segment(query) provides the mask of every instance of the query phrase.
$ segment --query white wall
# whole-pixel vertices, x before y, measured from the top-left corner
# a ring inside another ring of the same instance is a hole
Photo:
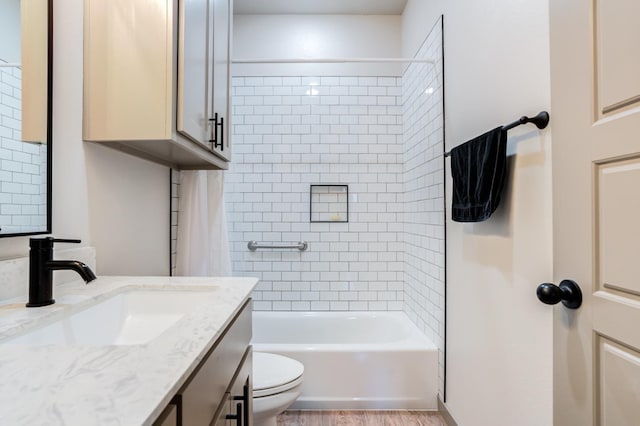
[[[477,224],[461,224],[447,221],[447,407],[461,426],[504,425],[552,425],[552,310],[537,301],[535,291],[537,284],[552,279],[552,251],[550,135],[529,126],[509,131],[510,174],[501,207],[489,221]],[[544,1],[504,0],[472,1],[410,0],[403,16],[403,53],[413,55],[437,16],[444,13],[445,67],[445,112],[446,144],[448,149],[498,125],[512,121],[520,116],[549,108],[550,88],[549,75],[548,2]],[[447,168],[447,203],[449,208],[451,182],[450,173]]]
[[[92,244],[97,250],[97,266],[101,274],[110,275],[169,275],[169,171],[166,167],[147,162],[103,146],[91,144],[85,148],[89,194],[90,229]]]
[[[400,16],[346,15],[236,15],[234,18],[233,57],[240,59],[273,58],[301,58],[338,57],[352,58],[357,57],[380,58],[399,57],[401,45]],[[232,71],[233,75],[242,76],[309,76],[322,75],[345,76],[398,76],[401,72],[401,66],[397,64],[326,64],[234,65]]]
[[[87,181],[86,176],[86,162],[84,152],[85,145],[82,141],[82,125],[83,35],[83,2],[79,0],[62,0],[54,3],[54,48],[53,151],[53,231],[56,236],[83,239],[83,244],[90,245]]]
[[[169,267],[169,213],[168,208],[169,186],[169,172],[167,168],[158,166],[115,151],[107,153],[106,149],[82,142],[83,38],[83,0],[56,0],[54,4],[54,29],[53,176],[53,236],[83,239],[82,246],[96,246],[99,274],[167,275]],[[9,238],[0,240],[0,258],[20,257],[28,254],[28,238]]]

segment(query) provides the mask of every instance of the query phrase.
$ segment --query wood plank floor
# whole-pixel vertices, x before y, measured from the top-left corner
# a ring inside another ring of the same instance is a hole
[[[278,426],[402,426],[406,425],[425,426],[447,426],[444,420],[437,412],[411,411],[295,411],[286,411],[278,417],[277,422]]]

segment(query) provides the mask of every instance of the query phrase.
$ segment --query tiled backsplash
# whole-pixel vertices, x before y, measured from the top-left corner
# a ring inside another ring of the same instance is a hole
[[[46,183],[44,179],[46,168],[46,156],[47,144],[26,143],[21,140],[21,121],[22,111],[21,88],[21,70],[16,67],[0,67],[0,227],[3,232],[29,232],[43,229],[46,225]]]
[[[402,183],[403,171],[401,77],[234,77],[233,82],[233,161],[226,177],[226,199],[234,274],[258,276],[261,280],[254,294],[254,308],[262,310],[401,310],[403,305]],[[349,184],[349,223],[309,223],[310,184]],[[309,250],[305,252],[274,250],[249,252],[246,245],[251,240],[262,242],[309,242]]]

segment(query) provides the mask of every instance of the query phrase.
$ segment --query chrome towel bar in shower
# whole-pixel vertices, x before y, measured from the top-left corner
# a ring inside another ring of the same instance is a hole
[[[297,244],[261,244],[256,241],[251,241],[246,245],[250,251],[255,251],[258,249],[296,249],[300,251],[306,251],[308,248],[308,243],[305,241],[298,242]]]

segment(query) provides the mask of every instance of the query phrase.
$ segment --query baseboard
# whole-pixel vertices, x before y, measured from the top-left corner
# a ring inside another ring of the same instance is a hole
[[[448,426],[458,426],[457,422],[454,420],[447,407],[446,408],[445,402],[444,404],[438,395],[438,408],[439,412],[444,419],[447,425]]]

